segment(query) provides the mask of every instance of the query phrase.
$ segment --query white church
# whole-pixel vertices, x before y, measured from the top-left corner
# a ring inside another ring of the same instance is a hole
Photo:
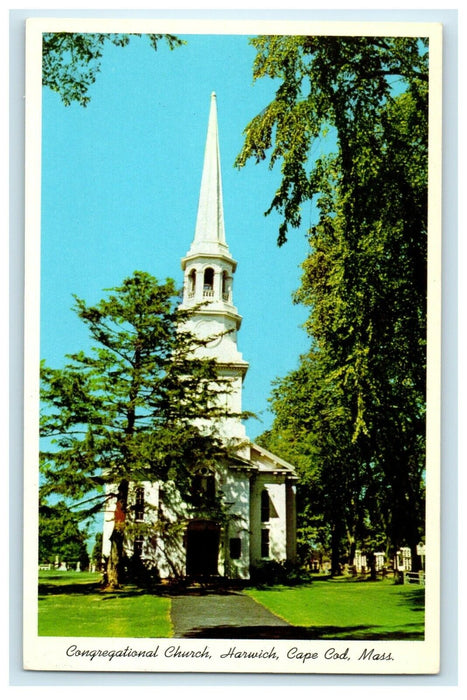
[[[296,474],[293,466],[249,440],[241,419],[236,417],[242,412],[242,385],[249,366],[237,348],[237,336],[242,319],[233,303],[233,280],[237,264],[231,254],[225,238],[217,117],[216,94],[212,93],[197,219],[194,238],[189,251],[181,261],[184,277],[182,309],[194,309],[189,321],[190,330],[201,338],[216,338],[202,348],[205,355],[216,360],[219,376],[228,380],[231,390],[224,397],[232,417],[222,420],[221,433],[227,442],[238,444],[237,457],[231,464],[219,464],[214,474],[208,472],[198,475],[205,493],[214,492],[222,494],[232,516],[225,522],[196,518],[184,517],[178,541],[166,552],[164,542],[151,533],[152,526],[157,533],[157,517],[168,484],[148,483],[140,484],[132,490],[132,516],[136,522],[144,523],[145,535],[127,539],[126,550],[127,557],[138,556],[146,566],[156,566],[161,578],[219,576],[234,579],[248,579],[252,568],[269,561],[294,561],[296,554],[296,513],[295,508]],[[109,501],[104,517],[103,554],[106,558],[110,552],[110,538],[114,525],[115,502]]]

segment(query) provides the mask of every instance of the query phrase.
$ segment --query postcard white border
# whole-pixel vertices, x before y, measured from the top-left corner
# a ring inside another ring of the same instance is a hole
[[[441,338],[441,183],[442,27],[440,23],[243,20],[227,20],[51,18],[33,17],[27,23],[26,66],[26,159],[25,182],[26,211],[25,268],[25,381],[24,500],[26,517],[24,531],[24,668],[37,670],[252,673],[389,674],[434,674],[439,671],[440,607],[440,474]],[[430,40],[429,242],[428,287],[428,401],[427,432],[427,533],[428,559],[426,598],[426,641],[414,642],[331,642],[319,640],[297,641],[208,640],[164,639],[159,640],[86,638],[51,638],[37,636],[37,533],[38,445],[39,365],[40,233],[40,210],[41,106],[41,34],[46,31],[146,32],[184,34],[254,34],[258,33],[344,35],[427,36]],[[393,662],[380,661],[377,667],[358,660],[364,650],[374,647],[375,653],[392,654]],[[225,655],[232,648],[265,654],[261,658],[237,660]],[[294,647],[311,656],[305,660],[289,657]],[[93,655],[76,655],[72,650],[102,651]],[[331,649],[342,658],[326,659],[326,652]],[[174,647],[194,655],[186,657],[175,652]],[[146,652],[146,656],[134,656],[139,652]]]

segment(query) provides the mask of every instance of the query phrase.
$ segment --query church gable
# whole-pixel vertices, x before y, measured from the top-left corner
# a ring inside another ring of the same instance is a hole
[[[296,475],[294,466],[260,446],[252,442],[250,450],[251,450],[251,460],[257,467],[260,472],[266,472],[289,479],[296,480]]]

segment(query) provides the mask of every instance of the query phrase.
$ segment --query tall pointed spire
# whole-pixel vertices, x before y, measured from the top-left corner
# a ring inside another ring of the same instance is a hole
[[[183,297],[181,308],[193,310],[184,326],[197,337],[206,340],[206,344],[197,350],[200,355],[213,358],[229,379],[231,387],[226,400],[237,417],[227,420],[229,436],[245,438],[245,429],[238,416],[241,412],[241,394],[243,378],[248,370],[248,366],[237,346],[237,333],[240,328],[242,319],[233,303],[233,279],[237,264],[231,255],[225,239],[221,175],[218,134],[216,95],[212,92],[197,219],[194,238],[187,254],[180,262],[184,274]]]
[[[194,239],[188,255],[196,254],[201,252],[215,254],[221,253],[229,255],[225,237],[221,172],[217,114],[216,93],[212,91],[205,152],[196,225]]]

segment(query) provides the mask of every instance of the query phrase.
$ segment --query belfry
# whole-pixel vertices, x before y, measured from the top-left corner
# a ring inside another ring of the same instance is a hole
[[[184,275],[182,308],[193,311],[187,323],[188,328],[194,335],[207,341],[200,352],[215,360],[220,378],[228,382],[229,390],[222,399],[230,416],[223,419],[219,430],[223,440],[236,447],[236,458],[230,463],[218,464],[216,469],[199,475],[199,487],[207,493],[222,494],[231,516],[223,522],[205,517],[201,518],[191,517],[185,512],[179,540],[168,545],[151,536],[151,524],[157,530],[157,514],[164,506],[164,492],[169,485],[160,483],[139,485],[134,494],[135,505],[133,509],[135,520],[146,523],[145,536],[126,543],[127,557],[138,557],[145,566],[157,568],[162,579],[176,576],[192,578],[219,576],[234,579],[249,579],[256,568],[273,561],[277,562],[294,561],[296,552],[295,471],[293,466],[249,440],[241,418],[243,381],[249,366],[238,349],[236,339],[243,320],[234,304],[234,279],[237,263],[232,256],[226,241],[218,131],[216,94],[212,92],[196,225],[193,241],[181,264]],[[104,557],[109,553],[115,506],[109,503],[104,525],[103,548]],[[177,513],[171,513],[172,522],[178,518]]]

